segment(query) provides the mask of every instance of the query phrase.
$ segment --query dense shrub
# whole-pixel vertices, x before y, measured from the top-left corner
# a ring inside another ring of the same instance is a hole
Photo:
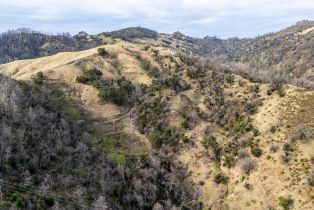
[[[188,68],[187,72],[187,76],[193,79],[196,79],[205,77],[205,70],[202,68],[198,68],[190,67],[192,68]]]
[[[36,76],[35,75],[32,79],[34,84],[39,86],[43,85],[44,79],[45,81],[45,77],[43,73],[43,71],[42,73],[41,71],[37,73]]]
[[[230,84],[233,84],[234,82],[234,80],[235,76],[233,74],[229,73],[227,73],[225,77],[226,82]]]
[[[285,96],[284,85],[284,81],[280,80],[275,80],[271,85],[269,90],[267,92],[268,95],[270,95],[274,92],[278,92],[276,93],[281,97]]]
[[[106,49],[104,48],[98,48],[97,50],[99,55],[101,56],[105,56],[109,54],[108,53]]]
[[[127,105],[131,105],[137,100],[135,95],[133,93],[135,88],[131,82],[122,77],[122,78],[117,81],[117,83],[118,87],[108,86],[110,87],[101,87],[99,90],[99,96],[103,102],[111,102],[117,105],[122,106]]]
[[[314,174],[312,174],[308,179],[308,184],[312,187],[314,187]]]
[[[238,117],[234,123],[232,128],[234,132],[240,132],[242,131],[247,127],[248,123],[247,119],[242,117]]]
[[[189,89],[190,87],[185,81],[181,81],[183,80],[176,74],[175,74],[171,75],[171,76],[167,78],[163,81],[162,82],[164,85],[165,86],[174,90],[178,92],[179,91],[181,91]]]
[[[288,152],[293,152],[294,150],[294,146],[290,143],[285,143],[283,146],[283,151]]]
[[[228,184],[229,180],[229,177],[226,176],[222,173],[218,173],[216,176],[215,174],[214,181],[217,185],[218,184],[226,184],[224,185]]]
[[[107,102],[111,102],[120,106],[127,104],[126,93],[120,88],[116,88],[111,87],[107,88],[102,88],[99,93],[99,97],[104,101]]]
[[[161,126],[167,122],[161,120],[163,119],[161,118],[164,114],[166,109],[166,102],[159,99],[156,99],[150,102],[147,102],[141,105],[139,109],[139,113],[137,118],[137,122],[139,126],[139,130],[141,133],[145,133],[150,131],[154,129],[158,124],[162,124]]]
[[[18,208],[26,208],[26,204],[27,205],[25,198],[20,194],[18,193],[13,193],[11,196],[11,201],[15,203]]]
[[[260,157],[261,156],[263,152],[262,149],[261,149],[256,145],[255,145],[251,147],[251,154],[256,157]]]
[[[233,167],[236,163],[236,158],[232,155],[227,155],[225,156],[224,157],[224,161],[223,165],[229,168]]]
[[[83,75],[82,76],[78,76],[76,79],[77,82],[87,84],[91,84],[96,81],[97,81],[101,78],[102,74],[103,73],[99,70],[95,68],[92,69],[83,71]]]
[[[140,59],[141,64],[141,68],[148,73],[148,75],[152,76],[153,77],[157,78],[161,75],[161,71],[156,67],[152,66],[150,61],[146,59],[140,57],[139,59]]]
[[[178,132],[174,129],[167,128],[160,130],[159,128],[155,128],[155,130],[149,138],[153,147],[158,148],[165,144],[174,146],[178,146],[178,144],[181,138],[180,133]]]
[[[145,59],[141,59],[141,68],[146,71],[148,72],[151,68],[151,62],[149,60]]]
[[[294,200],[290,197],[287,198],[283,197],[279,197],[279,205],[283,207],[285,209],[283,210],[288,210],[292,208],[294,203]]]
[[[220,146],[215,137],[211,136],[206,138],[202,141],[202,145],[206,148],[205,149],[211,148],[214,154],[214,156],[215,160],[219,162],[221,158],[221,154],[222,150],[221,146]]]
[[[55,203],[53,198],[44,196],[44,197],[41,198],[41,199],[46,206],[50,207],[54,206],[54,202]]]

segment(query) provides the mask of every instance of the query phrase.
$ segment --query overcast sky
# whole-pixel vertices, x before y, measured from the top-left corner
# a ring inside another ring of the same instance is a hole
[[[0,0],[0,31],[25,27],[37,30],[54,33],[59,32],[68,32],[74,34],[82,30],[92,34],[133,26],[142,26],[162,32],[170,33],[178,30],[191,36],[202,37],[208,35],[222,38],[235,37],[251,37],[278,30],[304,19],[314,20],[314,0]]]

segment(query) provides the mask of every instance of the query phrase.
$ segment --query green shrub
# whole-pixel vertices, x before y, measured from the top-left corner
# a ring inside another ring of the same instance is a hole
[[[17,193],[13,193],[11,196],[11,201],[15,203],[17,207],[22,208],[26,208],[27,203],[23,196],[21,194]]]
[[[285,143],[283,146],[283,151],[288,152],[293,152],[294,150],[293,145],[289,143]]]
[[[185,129],[188,129],[189,127],[189,125],[188,120],[184,119],[181,123],[181,127]]]
[[[212,150],[214,154],[215,159],[218,161],[220,161],[220,158],[222,149],[217,141],[215,137],[211,136],[208,138],[207,138],[202,141],[202,145],[207,149],[210,147]]]
[[[253,145],[255,146],[251,147],[251,154],[256,157],[260,157],[261,156],[263,152],[262,149],[260,149],[257,145]]]
[[[151,68],[151,62],[149,60],[143,59],[141,61],[141,68],[146,71],[149,71]]]
[[[47,196],[41,198],[41,199],[46,206],[50,207],[54,206],[54,199],[50,197],[45,197]]]
[[[76,79],[77,82],[85,84],[92,83],[99,80],[101,78],[102,74],[103,73],[99,70],[95,68],[85,71],[83,71],[83,75],[82,76],[78,76]]]
[[[131,82],[125,79],[126,78],[122,78],[117,81],[119,87],[109,87],[99,88],[99,96],[103,102],[111,102],[119,106],[127,105],[128,104],[132,105],[136,100],[137,99],[133,93],[134,89],[135,89]]]
[[[126,158],[124,154],[110,153],[108,156],[108,157],[111,161],[117,165],[124,165],[126,162]]]
[[[256,113],[256,112],[258,108],[258,104],[257,102],[249,101],[245,103],[244,106],[244,111],[251,115]]]
[[[105,48],[98,48],[97,50],[99,55],[101,56],[105,56],[109,54],[108,53]]]
[[[285,84],[281,81],[276,81],[272,84],[271,84],[270,88],[267,92],[268,95],[270,95],[274,92],[276,91],[279,96],[281,97],[285,96],[284,85]]]
[[[10,207],[12,207],[11,203],[8,201],[6,201],[0,200],[0,209],[3,210],[10,209]]]
[[[251,184],[247,183],[245,183],[244,186],[247,190],[252,190],[253,188],[253,186]]]
[[[77,121],[81,119],[81,114],[78,109],[73,106],[65,106],[64,109],[64,114],[71,118],[72,120],[76,120]]]
[[[7,172],[7,167],[5,163],[4,162],[0,162],[0,172],[4,174],[5,173]]]
[[[121,106],[125,104],[127,102],[125,93],[119,88],[115,88],[112,87],[108,88],[104,88],[100,90],[99,95],[102,100],[106,102],[111,102],[117,105]]]
[[[137,121],[139,125],[139,129],[140,133],[144,134],[145,133],[144,130],[148,120],[146,115],[144,114],[143,114],[139,116],[137,120]]]
[[[165,128],[163,129],[155,128],[155,132],[151,135],[149,139],[150,139],[151,143],[154,148],[159,148],[164,144],[175,146],[176,146],[181,139],[182,138],[178,132],[175,129],[171,128]]]
[[[291,209],[294,203],[294,200],[290,197],[287,198],[283,197],[279,197],[279,205],[283,207],[285,209],[283,210],[287,210]]]
[[[41,71],[37,73],[35,77],[32,78],[34,84],[39,86],[43,85],[43,81],[45,80],[45,75],[44,77],[43,71],[42,73]]]
[[[233,74],[229,73],[227,73],[225,78],[227,83],[232,84],[234,83],[234,80],[235,76]]]
[[[169,78],[167,78],[167,80],[165,82],[165,86],[172,89],[176,90],[180,90],[181,89],[180,78],[178,75],[174,74]]]
[[[276,131],[276,126],[271,126],[270,131],[271,133],[275,133]]]
[[[229,181],[229,177],[226,176],[222,173],[217,174],[214,178],[214,182],[217,184],[224,184],[226,185]]]
[[[205,77],[205,70],[202,68],[189,68],[187,71],[187,76],[193,79],[195,79]]]
[[[201,186],[205,185],[205,183],[203,180],[199,181],[198,185],[199,184]]]
[[[233,155],[226,155],[224,159],[224,161],[223,165],[229,168],[233,167],[236,163],[236,160]]]
[[[106,154],[108,154],[112,152],[117,148],[119,144],[116,138],[115,138],[111,136],[106,136],[104,137],[100,134],[96,132],[93,134],[96,139],[96,148],[102,152]]]
[[[308,179],[308,184],[312,187],[314,187],[314,174],[312,174]]]
[[[244,130],[248,124],[248,122],[246,118],[240,117],[234,122],[233,127],[232,127],[234,132],[239,132]]]

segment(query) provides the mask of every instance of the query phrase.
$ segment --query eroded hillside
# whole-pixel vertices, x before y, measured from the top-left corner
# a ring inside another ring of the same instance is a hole
[[[90,146],[102,154],[105,160],[124,171],[116,182],[113,192],[99,190],[91,195],[91,205],[101,195],[105,195],[107,208],[142,209],[276,209],[284,208],[311,209],[314,204],[313,179],[313,120],[311,115],[314,96],[312,92],[276,81],[272,84],[254,83],[237,75],[231,74],[225,66],[203,59],[199,59],[174,52],[167,48],[159,47],[158,41],[146,40],[137,44],[121,41],[81,52],[67,52],[37,59],[18,61],[0,66],[0,72],[19,81],[24,81],[33,87],[29,94],[33,97],[39,96],[41,91],[56,90],[46,94],[52,106],[75,123],[82,123],[94,139],[90,142]],[[23,183],[27,180],[23,176],[17,181]],[[28,198],[27,193],[21,193],[24,199]],[[57,205],[63,205],[62,202],[56,201]],[[65,192],[71,194],[71,190]]]

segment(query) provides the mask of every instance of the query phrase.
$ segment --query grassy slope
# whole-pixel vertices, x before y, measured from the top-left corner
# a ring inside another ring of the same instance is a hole
[[[195,183],[204,182],[201,186],[202,198],[206,208],[214,205],[219,210],[222,200],[223,206],[239,209],[262,209],[278,206],[278,197],[290,195],[295,199],[295,209],[310,209],[313,204],[313,189],[306,186],[307,175],[310,171],[309,167],[313,167],[309,162],[310,155],[314,153],[313,140],[311,145],[297,144],[297,150],[293,154],[292,161],[287,165],[280,164],[280,156],[283,152],[282,147],[285,141],[289,138],[291,130],[287,129],[287,124],[293,126],[302,123],[306,123],[312,127],[313,120],[310,113],[312,109],[311,102],[314,96],[311,92],[303,92],[292,86],[286,86],[286,96],[281,98],[275,94],[269,97],[266,93],[269,85],[261,85],[260,96],[263,100],[263,104],[253,118],[253,124],[261,132],[257,138],[264,152],[263,156],[255,159],[257,163],[257,169],[249,176],[243,175],[238,165],[231,169],[221,166],[221,170],[231,178],[228,186],[214,184],[213,177],[218,169],[210,159],[202,154],[204,150],[200,144],[205,135],[204,130],[210,123],[202,121],[193,129],[186,132],[194,141],[195,145],[182,150],[177,159],[186,164],[191,172]],[[75,78],[80,75],[83,69],[96,67],[103,72],[104,79],[116,78],[121,74],[136,84],[137,83],[151,85],[152,79],[141,69],[139,61],[135,58],[138,53],[152,62],[156,66],[160,65],[155,60],[151,53],[142,50],[142,46],[123,42],[105,46],[110,53],[116,54],[120,64],[119,70],[111,64],[110,59],[98,56],[96,48],[80,52],[62,53],[47,57],[29,60],[18,61],[0,66],[0,71],[19,80],[30,80],[38,71],[42,71],[49,79],[49,81],[56,83],[62,81],[68,85],[64,90],[66,96],[74,102],[88,119],[97,122],[95,126],[100,136],[109,130],[105,123],[109,120],[117,121],[120,127],[135,137],[131,142],[122,141],[130,151],[136,153],[151,149],[146,136],[138,132],[130,115],[124,115],[126,111],[112,104],[104,104],[99,101],[96,89],[90,86],[76,83]],[[181,119],[178,114],[181,102],[179,94],[168,93],[171,112],[170,123],[175,126],[179,126]],[[252,85],[248,80],[244,86],[239,86],[238,81],[244,79],[237,77],[235,84],[225,88],[234,94],[234,98],[243,98]],[[181,93],[186,95],[201,107],[204,107],[203,96],[195,96],[196,85],[191,81],[192,89]],[[79,119],[77,111],[71,108],[66,111],[75,118]],[[279,147],[278,152],[274,153],[269,152],[271,144]],[[216,134],[221,137],[221,141],[228,140],[227,136],[222,132]],[[253,184],[253,190],[248,190],[243,187],[245,183]],[[162,54],[173,55],[171,51],[160,49]],[[270,132],[271,126],[276,126],[278,130],[274,133]],[[298,177],[295,182],[296,172]]]

